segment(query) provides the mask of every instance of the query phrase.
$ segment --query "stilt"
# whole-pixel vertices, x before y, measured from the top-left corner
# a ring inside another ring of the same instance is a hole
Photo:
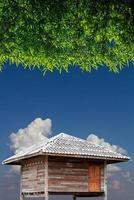
[[[49,196],[45,196],[45,200],[49,200]]]
[[[20,195],[20,200],[24,200],[24,196],[21,192]]]
[[[73,196],[73,200],[76,200],[76,196],[74,194]]]
[[[22,192],[22,167],[21,165],[20,172],[20,200],[24,200],[24,194]]]
[[[107,197],[107,161],[105,159],[104,166],[104,200],[105,200],[109,199]]]

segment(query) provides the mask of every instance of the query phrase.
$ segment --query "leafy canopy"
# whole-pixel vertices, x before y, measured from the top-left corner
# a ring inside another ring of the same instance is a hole
[[[23,64],[26,68],[31,66],[40,68],[44,71],[48,70],[52,71],[56,68],[60,71],[63,69],[68,70],[69,65],[79,65],[80,68],[85,71],[90,71],[91,69],[104,64],[111,70],[116,72],[124,66],[129,60],[134,62],[134,5],[133,0],[56,0],[0,0],[0,67],[8,60],[10,63]]]

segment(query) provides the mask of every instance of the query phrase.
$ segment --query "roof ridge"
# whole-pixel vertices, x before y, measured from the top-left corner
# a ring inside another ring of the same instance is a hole
[[[46,150],[47,150],[47,148],[51,145],[52,141],[53,143],[57,141],[57,139],[64,133],[59,133],[59,134],[52,137],[48,139],[48,142],[44,148],[43,146],[43,151]]]
[[[64,136],[65,134],[65,136],[78,139],[78,140],[83,142],[83,141],[95,147],[99,147],[103,150],[107,152],[107,151],[110,152],[115,153],[121,156],[127,156],[127,154],[124,154],[113,150],[109,149],[106,147],[100,144],[96,144],[87,140],[87,139],[80,138],[75,136],[73,136],[69,134],[61,132],[61,133],[57,135],[58,137],[62,135]]]
[[[82,141],[86,141],[86,140],[75,136],[69,135],[71,134],[63,133],[63,132],[58,135],[63,135],[68,137],[75,138]]]
[[[69,137],[78,139],[78,140],[83,142],[83,141],[88,143],[89,144],[90,144],[95,147],[95,146],[98,147],[99,147],[111,152],[115,152],[118,153],[115,151],[109,150],[109,149],[102,145],[93,143],[94,142],[91,142],[86,139],[81,138],[74,136],[71,135],[66,133],[60,133],[59,136],[61,134],[66,136],[70,136]]]

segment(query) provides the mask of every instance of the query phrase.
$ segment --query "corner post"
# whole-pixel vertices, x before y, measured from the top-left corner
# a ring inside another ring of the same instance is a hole
[[[45,159],[45,189],[44,187],[45,191],[44,190],[45,193],[45,200],[49,200],[48,189],[48,157],[46,154]]]
[[[105,160],[104,163],[104,200],[107,200],[108,199],[107,190],[107,160]]]
[[[20,168],[20,200],[24,200],[24,194],[22,192],[22,165]]]
[[[20,200],[24,200],[24,195],[22,194],[20,194]]]

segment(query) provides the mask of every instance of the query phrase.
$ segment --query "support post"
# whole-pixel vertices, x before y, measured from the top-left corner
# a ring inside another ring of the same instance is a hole
[[[20,194],[20,200],[24,200],[24,195],[22,194]]]
[[[48,189],[48,157],[46,154],[45,159],[45,200],[49,200]]]
[[[104,200],[107,200],[108,199],[107,192],[107,161],[105,159],[104,164]]]
[[[22,192],[22,167],[21,165],[20,172],[20,200],[24,200],[24,194]]]
[[[76,196],[74,194],[73,196],[73,200],[76,200]]]

